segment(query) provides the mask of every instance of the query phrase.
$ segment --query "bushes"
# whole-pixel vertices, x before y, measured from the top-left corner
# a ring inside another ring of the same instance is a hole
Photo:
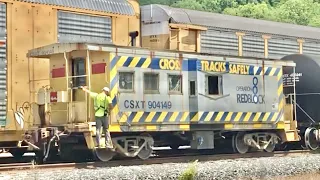
[[[198,160],[197,160],[191,164],[188,169],[187,169],[180,175],[179,180],[192,180],[196,177],[197,173],[197,166],[196,168]]]

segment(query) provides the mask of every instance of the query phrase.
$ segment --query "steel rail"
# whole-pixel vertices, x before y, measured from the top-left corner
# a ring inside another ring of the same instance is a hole
[[[294,151],[281,151],[271,153],[263,152],[257,152],[242,154],[226,154],[204,155],[189,155],[187,154],[182,156],[166,157],[153,157],[146,160],[134,159],[118,160],[114,160],[106,162],[96,162],[74,163],[56,163],[50,164],[34,165],[31,163],[26,163],[4,164],[0,164],[0,173],[3,172],[23,170],[31,170],[48,169],[71,168],[73,169],[82,168],[110,167],[124,166],[143,165],[159,164],[168,163],[186,163],[191,162],[196,160],[200,162],[211,161],[224,160],[241,159],[245,159],[267,157],[283,157],[290,156],[288,157],[297,156],[308,154],[316,154],[317,152],[306,150],[296,150]]]

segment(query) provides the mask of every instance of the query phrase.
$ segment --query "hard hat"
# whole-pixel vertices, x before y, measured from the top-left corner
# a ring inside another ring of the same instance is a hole
[[[105,87],[101,90],[109,92],[109,88],[107,87]]]

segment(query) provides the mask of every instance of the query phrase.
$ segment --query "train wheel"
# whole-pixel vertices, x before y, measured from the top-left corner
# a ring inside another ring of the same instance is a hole
[[[313,150],[317,150],[319,146],[319,144],[317,140],[316,131],[317,131],[316,129],[312,127],[311,129],[309,126],[305,132],[305,144],[308,149]]]
[[[274,142],[273,144],[272,142],[263,150],[270,153],[274,151],[276,146]]]
[[[249,147],[244,141],[244,137],[245,133],[241,132],[238,132],[237,134],[233,136],[232,140],[233,149],[237,152],[241,154],[244,154],[248,152],[249,148]]]
[[[9,151],[15,159],[21,159],[26,152],[28,150],[25,148],[17,148],[13,149],[9,149]]]
[[[278,142],[279,137],[275,134],[271,134],[273,135],[268,135],[265,137],[265,141],[268,141],[269,143],[267,147],[265,147],[264,151],[267,152],[271,153],[272,152],[276,149],[276,145]],[[275,139],[276,138],[278,139]]]
[[[116,154],[115,152],[107,148],[96,148],[94,151],[94,153],[97,159],[104,162],[110,161]]]
[[[138,154],[138,157],[143,160],[146,160],[147,159],[152,155],[153,151],[152,147],[153,145],[153,140],[152,142],[148,142],[148,140],[146,143],[145,142],[146,140],[143,140],[139,142],[139,147],[141,147],[144,143],[146,144],[144,146]],[[152,136],[150,134],[144,133],[140,135],[142,136],[151,137],[152,139]]]

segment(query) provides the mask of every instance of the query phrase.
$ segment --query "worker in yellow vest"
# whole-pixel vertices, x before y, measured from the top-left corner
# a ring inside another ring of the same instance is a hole
[[[92,92],[85,87],[81,87],[83,91],[87,92],[94,100],[95,117],[96,125],[96,138],[98,146],[101,147],[100,141],[101,135],[101,127],[103,127],[103,133],[105,134],[105,138],[106,148],[113,148],[113,147],[110,134],[108,130],[109,128],[109,123],[108,119],[111,111],[113,107],[112,106],[112,102],[110,96],[110,91],[108,87],[103,88],[101,93],[98,93]]]

